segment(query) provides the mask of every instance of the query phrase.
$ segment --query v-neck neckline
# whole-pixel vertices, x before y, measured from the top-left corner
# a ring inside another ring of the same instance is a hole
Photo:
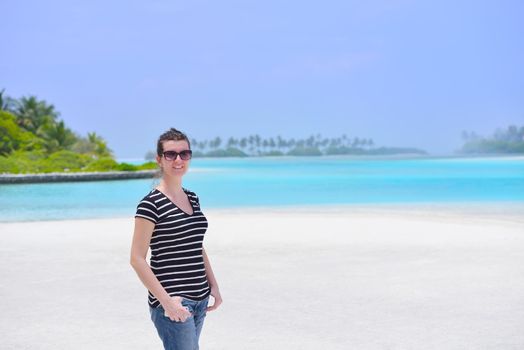
[[[193,204],[186,191],[183,188],[184,194],[185,194],[192,209],[192,213],[190,214],[181,209],[178,205],[177,205],[165,194],[157,188],[154,189],[159,192],[161,194],[175,207],[183,213],[188,216],[193,216],[195,213],[195,208],[193,205]]]

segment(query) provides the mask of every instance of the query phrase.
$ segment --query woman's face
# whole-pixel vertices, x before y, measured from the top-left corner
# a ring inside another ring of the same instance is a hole
[[[184,175],[187,171],[189,167],[190,160],[182,160],[179,154],[175,157],[177,158],[173,160],[168,160],[163,156],[159,156],[157,155],[156,159],[158,164],[161,168],[164,176],[173,176],[180,177]],[[187,141],[183,140],[175,141],[169,140],[163,142],[163,151],[173,151],[179,153],[186,150],[190,149]]]

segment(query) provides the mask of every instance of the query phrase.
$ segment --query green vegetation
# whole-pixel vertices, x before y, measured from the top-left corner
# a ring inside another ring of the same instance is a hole
[[[68,128],[53,105],[34,96],[24,97],[19,99],[9,98],[1,89],[0,94],[0,173],[15,173],[88,172],[113,171],[131,171],[156,169],[158,165],[154,162],[155,152],[149,152],[145,155],[148,162],[138,166],[126,163],[117,163],[105,140],[94,132],[88,133],[85,137],[77,134]],[[219,136],[209,140],[191,140],[194,157],[239,157],[262,156],[283,156],[287,155],[298,156],[345,155],[376,155],[409,153],[426,154],[422,150],[412,149],[376,147],[371,139],[356,138],[350,139],[346,135],[336,138],[323,138],[318,134],[304,139],[285,139],[280,136],[273,138],[263,138],[257,135],[239,138],[230,137],[224,144]]]
[[[466,154],[524,154],[524,126],[518,127],[514,125],[510,125],[506,130],[497,129],[491,138],[486,138],[479,136],[474,133],[463,132],[462,137],[465,142],[462,148],[459,152]]]
[[[129,164],[116,162],[113,158],[112,153],[104,139],[95,133],[88,133],[86,138],[75,133],[67,127],[63,121],[59,119],[59,115],[54,106],[42,100],[38,100],[35,96],[23,97],[17,100],[6,96],[3,89],[0,93],[0,173],[39,173],[62,172],[111,171],[128,171],[156,169],[156,165],[153,161],[137,166]]]
[[[237,157],[260,156],[311,156],[334,155],[383,155],[406,154],[427,154],[424,151],[412,148],[392,148],[382,147],[376,148],[373,139],[355,138],[351,139],[345,135],[335,138],[324,138],[319,134],[303,139],[285,139],[280,136],[265,139],[257,135],[251,135],[247,137],[237,138],[231,137],[223,144],[221,137],[216,137],[210,140],[200,140],[192,139],[191,142],[194,157]],[[148,152],[147,157],[152,152]]]

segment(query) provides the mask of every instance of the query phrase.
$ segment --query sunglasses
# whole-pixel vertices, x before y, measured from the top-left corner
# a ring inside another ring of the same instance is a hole
[[[163,154],[164,158],[168,161],[172,161],[176,160],[177,156],[180,156],[180,159],[183,160],[187,160],[191,159],[192,155],[192,151],[190,150],[184,150],[180,152],[172,151],[167,151],[163,152]]]

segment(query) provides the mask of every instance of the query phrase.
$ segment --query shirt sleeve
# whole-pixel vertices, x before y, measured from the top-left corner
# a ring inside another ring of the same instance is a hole
[[[158,221],[158,216],[157,209],[155,204],[146,199],[144,199],[138,204],[137,209],[135,216],[136,219],[138,217],[146,219],[154,223],[155,225]]]

